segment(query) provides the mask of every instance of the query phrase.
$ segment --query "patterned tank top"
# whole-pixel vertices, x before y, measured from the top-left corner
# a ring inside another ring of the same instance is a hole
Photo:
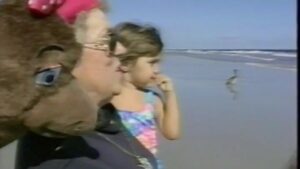
[[[142,111],[138,112],[134,112],[119,110],[118,111],[120,115],[122,122],[125,126],[131,133],[134,136],[148,149],[154,154],[156,155],[157,151],[158,142],[157,140],[156,125],[154,113],[154,102],[155,98],[154,93],[150,91],[145,93],[145,104]]]

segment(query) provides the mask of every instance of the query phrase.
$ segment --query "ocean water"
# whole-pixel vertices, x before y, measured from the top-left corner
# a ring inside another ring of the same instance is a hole
[[[193,57],[205,59],[222,61],[235,62],[241,62],[248,65],[259,67],[268,67],[276,69],[285,69],[295,71],[297,68],[297,55],[296,50],[241,50],[243,49],[237,50],[208,50],[186,49],[182,50],[167,50],[166,54],[167,53],[173,53],[182,54],[189,57]]]

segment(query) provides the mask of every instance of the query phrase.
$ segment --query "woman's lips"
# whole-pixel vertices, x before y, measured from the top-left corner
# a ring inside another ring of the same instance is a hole
[[[121,73],[125,73],[127,72],[120,67],[117,67],[116,71]]]

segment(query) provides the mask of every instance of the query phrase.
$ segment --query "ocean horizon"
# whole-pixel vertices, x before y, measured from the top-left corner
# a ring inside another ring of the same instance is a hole
[[[296,71],[297,69],[297,50],[293,49],[168,49],[164,51],[167,54],[174,54],[202,59],[213,60],[218,61],[235,62],[239,62],[243,63],[247,65],[258,67],[264,67],[276,69],[283,69],[287,70]]]

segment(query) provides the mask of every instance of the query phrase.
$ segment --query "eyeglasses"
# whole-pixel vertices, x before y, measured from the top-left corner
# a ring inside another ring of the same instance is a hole
[[[91,43],[87,43],[83,44],[83,47],[95,50],[106,51],[106,52],[110,50],[109,44],[111,39],[109,35],[105,35],[107,36],[97,38],[97,40],[96,41]]]
[[[107,53],[107,56],[112,57],[117,57],[118,59],[118,55],[115,55],[114,53],[117,41],[115,37],[111,31],[108,31],[105,36],[98,37],[96,41],[91,43],[87,43],[83,44],[83,47],[86,48],[95,50],[102,51]]]

